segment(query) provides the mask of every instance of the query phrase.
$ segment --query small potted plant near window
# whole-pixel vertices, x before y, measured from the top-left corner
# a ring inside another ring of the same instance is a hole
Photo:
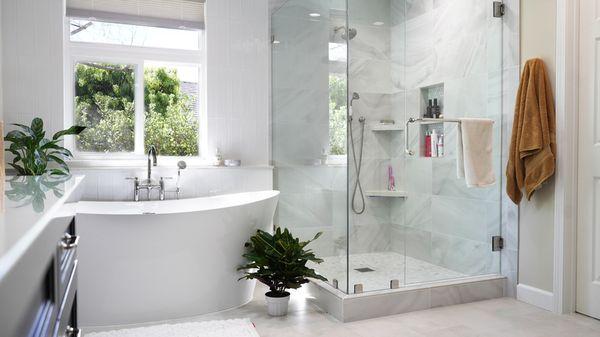
[[[268,286],[270,290],[265,294],[269,316],[286,316],[290,297],[290,293],[285,290],[289,289],[298,289],[312,278],[327,281],[323,276],[317,274],[315,270],[306,266],[307,262],[322,263],[322,259],[316,257],[311,249],[305,249],[307,245],[317,239],[322,233],[317,233],[313,239],[308,241],[301,241],[290,233],[288,229],[277,228],[273,235],[259,229],[245,245],[247,252],[242,256],[249,260],[247,264],[238,268],[238,270],[244,270],[245,276],[239,279],[255,279]]]
[[[18,124],[11,124],[19,128],[10,132],[3,139],[11,144],[4,150],[13,154],[12,162],[8,163],[16,172],[20,176],[37,176],[47,174],[52,175],[65,176],[69,174],[69,168],[65,160],[72,158],[72,152],[61,146],[60,143],[65,135],[78,135],[86,128],[82,126],[73,126],[65,130],[60,131],[54,134],[51,139],[46,138],[45,135],[43,120],[39,118],[34,118],[29,126]],[[53,163],[57,165],[48,165]]]

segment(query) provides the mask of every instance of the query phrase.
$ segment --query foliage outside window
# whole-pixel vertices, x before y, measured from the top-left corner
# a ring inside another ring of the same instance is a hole
[[[329,81],[329,142],[330,144],[329,155],[346,155],[346,140],[347,124],[346,120],[347,116],[346,79],[343,75],[330,74]]]
[[[79,63],[76,67],[75,110],[75,122],[88,128],[77,139],[77,150],[85,152],[133,152],[135,135],[135,66],[102,63]],[[175,69],[161,68],[145,68],[144,75],[145,91],[144,89],[145,123],[144,132],[145,148],[152,144],[157,146],[159,153],[166,156],[198,156],[198,118],[194,108],[195,98],[181,90],[181,82]]]

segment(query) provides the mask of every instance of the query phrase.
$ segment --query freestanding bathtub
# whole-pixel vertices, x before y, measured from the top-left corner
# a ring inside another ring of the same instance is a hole
[[[245,261],[241,256],[246,241],[257,229],[270,230],[279,193],[278,191],[262,191],[192,199],[140,202],[81,202],[77,207],[76,224],[81,237],[78,251],[80,262],[78,306],[79,319],[82,326],[111,326],[160,321],[191,316],[218,311],[242,305],[251,300],[255,282],[237,280],[242,274],[235,269]]]

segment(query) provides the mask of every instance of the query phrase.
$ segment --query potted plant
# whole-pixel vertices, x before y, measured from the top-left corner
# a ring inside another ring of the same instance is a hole
[[[64,160],[72,158],[72,153],[67,149],[59,145],[64,135],[78,135],[86,128],[82,126],[73,126],[65,130],[60,131],[54,134],[51,140],[45,137],[44,125],[42,119],[38,118],[34,118],[29,126],[18,124],[12,124],[20,129],[8,132],[4,140],[12,144],[5,151],[12,153],[14,157],[9,165],[15,170],[17,175],[21,176],[42,175],[46,173],[53,175],[68,175],[70,171],[68,166]],[[49,166],[52,162],[57,165]]]
[[[265,294],[269,316],[286,316],[290,295],[287,289],[296,289],[309,282],[308,278],[312,278],[327,281],[324,277],[317,274],[315,270],[306,266],[307,262],[322,263],[322,259],[316,257],[310,249],[304,249],[307,245],[317,239],[322,233],[317,233],[313,239],[308,241],[301,241],[290,233],[288,229],[277,228],[273,235],[259,229],[245,245],[247,252],[243,255],[249,262],[245,265],[238,268],[238,270],[244,270],[245,275],[240,279],[255,279],[268,286],[270,290]]]

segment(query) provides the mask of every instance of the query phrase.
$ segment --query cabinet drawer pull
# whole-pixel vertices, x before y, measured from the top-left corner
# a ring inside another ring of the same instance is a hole
[[[76,328],[70,327],[72,326],[67,326],[65,335],[67,336],[65,337],[81,337],[82,335],[82,329]]]
[[[80,237],[76,235],[71,235],[67,233],[65,233],[64,237],[61,239],[60,244],[63,249],[68,250],[75,248],[78,246],[78,242]]]

